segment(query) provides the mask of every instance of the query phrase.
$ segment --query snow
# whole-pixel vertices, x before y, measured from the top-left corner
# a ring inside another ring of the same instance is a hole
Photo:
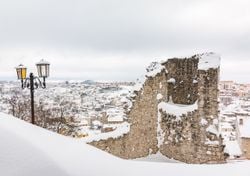
[[[221,129],[229,129],[233,130],[233,128],[232,124],[231,124],[227,122],[221,122],[220,125]]]
[[[107,117],[108,115],[107,120],[109,122],[123,122],[126,117],[125,113],[120,110],[116,108],[112,108],[106,111],[107,113]],[[130,106],[128,107],[129,109],[132,107],[130,107],[132,105],[128,104],[126,105]]]
[[[152,154],[146,157],[135,159],[133,160],[137,161],[141,161],[154,162],[160,162],[175,163],[182,163],[178,161],[173,159],[170,159],[163,155],[159,152],[155,153],[157,154]]]
[[[232,158],[235,156],[241,156],[242,154],[239,144],[237,141],[225,141],[225,147],[224,151],[229,154]]]
[[[37,65],[44,65],[51,64],[49,62],[44,60],[43,58],[41,61],[40,59],[40,61],[35,64]]]
[[[195,84],[199,82],[197,80],[193,80],[194,85]]]
[[[249,174],[250,161],[237,162],[220,165],[195,165],[179,163],[160,163],[137,161],[132,161],[120,159],[86,144],[81,139],[75,139],[63,136],[32,125],[8,115],[0,113],[0,137],[1,141],[0,150],[0,174],[4,176],[53,176],[57,175],[64,176],[80,176],[84,175],[99,176],[108,176],[113,175],[126,176],[130,175],[143,176],[153,176],[151,175],[163,176],[167,175],[172,176],[188,175],[197,176],[203,175],[204,176],[219,175],[236,176],[234,175],[248,176]]]
[[[159,149],[162,144],[163,144],[164,140],[165,134],[162,129],[161,127],[161,123],[162,119],[161,114],[159,111],[159,108],[158,110],[157,125],[157,145]]]
[[[206,130],[206,131],[216,135],[219,136],[219,134],[218,129],[214,126],[216,125],[209,125]]]
[[[166,103],[167,102],[162,102],[158,104],[158,116],[157,131],[157,135],[158,147],[159,147],[163,144],[164,140],[165,134],[162,129],[161,126],[162,117],[161,116],[160,110],[162,110],[169,114],[176,116],[178,118],[175,120],[181,120],[181,116],[187,114],[188,112],[192,112],[198,109],[198,106],[196,101],[193,105],[188,105],[174,104],[171,99],[170,97],[170,101]]]
[[[207,53],[204,53],[196,56],[200,57],[199,58],[198,69],[201,70],[207,70],[211,68],[218,68],[220,65],[220,56],[218,54],[211,52]]]
[[[202,118],[200,123],[201,123],[202,126],[204,126],[208,124],[207,120],[203,118]]]
[[[132,91],[140,91],[143,87],[144,83],[146,79],[146,77],[145,76],[141,76],[141,77],[137,79],[135,84],[132,89]]]
[[[26,69],[26,67],[22,64],[21,64],[17,66],[16,69]]]
[[[96,126],[101,126],[102,125],[100,121],[96,120],[95,120],[91,123]]]
[[[172,83],[175,84],[176,82],[177,81],[173,78],[169,78],[171,79],[167,80],[168,83]]]
[[[146,73],[138,79],[137,79],[135,84],[133,88],[133,91],[140,91],[142,88],[145,82],[148,77],[154,77],[159,73],[163,71],[161,70],[165,70],[167,74],[167,70],[166,69],[161,63],[157,62],[152,62],[146,69]]]
[[[159,87],[161,90],[162,88],[162,82],[160,82]]]
[[[209,155],[211,155],[213,153],[210,151],[205,152]]]
[[[108,117],[107,121],[108,119],[108,122],[123,122],[124,120],[125,119],[121,116],[117,116],[113,117]]]
[[[207,145],[219,145],[219,141],[212,141],[208,139],[205,141],[206,146]]]
[[[163,64],[167,62],[168,58],[167,60],[160,62],[153,62],[147,67],[146,72],[141,78],[137,80],[135,85],[133,89],[135,90],[133,91],[140,91],[142,88],[144,84],[144,83],[148,77],[155,77],[156,75],[164,70],[165,70],[166,73],[168,73],[167,69],[165,68]],[[211,53],[205,53],[196,55],[199,59],[198,69],[201,70],[207,70],[210,68],[218,68],[220,65],[220,56],[214,53],[210,52]],[[166,82],[175,84],[176,80],[173,78],[171,78]],[[193,84],[198,83],[198,81],[197,80],[193,80]],[[183,59],[186,58],[185,56]]]
[[[163,98],[163,95],[159,93],[158,95],[157,93],[157,100],[159,100]]]
[[[89,122],[85,119],[81,120],[81,122],[80,120],[79,125],[83,125],[87,126]]]
[[[105,133],[101,133],[97,135],[91,135],[82,139],[84,141],[87,143],[89,143],[95,141],[105,140],[111,138],[115,139],[123,136],[129,132],[130,130],[130,124],[128,122],[124,122],[120,124],[117,124],[116,129],[113,131]]]
[[[158,62],[152,62],[148,67],[146,70],[147,70],[146,76],[149,77],[154,77],[163,70],[166,68],[160,63]]]
[[[188,105],[179,104],[175,104],[171,102],[163,102],[159,103],[158,108],[159,109],[161,109],[167,113],[173,115],[177,117],[177,120],[181,120],[181,116],[184,115],[185,115],[189,112],[192,112],[198,109],[198,107],[197,100],[194,104]]]
[[[218,125],[219,123],[219,121],[216,117],[214,120],[213,118],[213,123],[214,125]]]
[[[250,117],[246,118],[243,118],[243,125],[239,125],[240,135],[241,136],[239,137],[250,138]]]
[[[1,141],[0,150],[0,174],[6,176],[34,176],[32,175],[41,176],[52,176],[56,175],[65,176],[73,175],[74,176],[83,175],[83,173],[89,173],[88,176],[95,172],[95,175],[99,175],[104,172],[101,168],[103,167],[97,164],[99,162],[105,163],[111,160],[119,162],[119,160],[107,154],[85,144],[79,140],[76,140],[53,133],[32,125],[20,120],[4,114],[0,113],[0,137]],[[94,171],[91,169],[96,163],[99,171]],[[106,174],[111,173],[111,170],[106,172]],[[97,160],[94,160],[98,157],[101,157]]]
[[[104,123],[103,128],[111,128],[115,129],[121,125],[119,124],[105,124]]]

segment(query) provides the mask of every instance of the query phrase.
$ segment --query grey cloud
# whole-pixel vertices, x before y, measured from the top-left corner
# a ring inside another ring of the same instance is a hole
[[[7,61],[7,66],[9,67],[18,62],[30,60],[34,61],[42,57],[50,58],[56,65],[60,64],[60,66],[55,66],[55,75],[62,77],[66,75],[73,77],[77,77],[77,73],[63,74],[63,70],[69,72],[73,70],[83,75],[83,70],[97,73],[106,74],[105,78],[111,77],[118,80],[119,76],[114,77],[112,72],[116,72],[122,78],[126,78],[131,79],[133,76],[126,74],[126,70],[133,68],[132,73],[137,76],[148,62],[156,58],[189,55],[199,52],[212,51],[219,52],[224,60],[235,63],[239,60],[248,61],[250,53],[250,13],[248,9],[250,2],[246,0],[188,0],[129,0],[125,1],[111,0],[27,0],[20,1],[15,0],[0,1],[0,62],[6,62],[7,58],[14,61]],[[230,70],[226,65],[222,77],[228,77]],[[1,68],[7,76],[10,71],[5,68]],[[120,62],[113,62],[112,60],[123,60],[124,64]],[[74,60],[74,63],[68,65],[68,60]],[[236,71],[236,78],[240,81],[242,76],[238,76]],[[99,60],[106,59],[106,65]],[[89,64],[88,60],[94,60],[95,63],[91,62]],[[82,64],[82,69],[77,65]]]

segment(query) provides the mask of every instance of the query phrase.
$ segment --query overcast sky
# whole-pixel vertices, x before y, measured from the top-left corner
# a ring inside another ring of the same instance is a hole
[[[234,80],[240,82],[250,82],[250,0],[244,0],[119,0],[0,0],[0,79],[16,79],[14,67],[21,63],[27,66],[30,71],[34,71],[35,63],[43,58],[51,62],[51,79],[80,79],[109,80],[134,80],[142,74],[146,66],[152,61],[177,56],[188,56],[198,53],[214,51],[220,54],[222,58],[221,69],[221,80]]]

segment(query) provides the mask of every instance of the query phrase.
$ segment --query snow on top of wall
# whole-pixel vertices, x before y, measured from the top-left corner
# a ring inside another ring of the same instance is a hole
[[[177,81],[173,78],[169,78],[171,79],[167,80],[168,83],[172,83],[175,84],[176,82]]]
[[[219,132],[215,125],[209,125],[206,129],[207,132],[214,134],[217,136],[219,136]]]
[[[216,117],[214,120],[213,118],[213,123],[214,125],[218,125],[219,123],[219,121]]]
[[[219,145],[219,141],[212,141],[208,139],[205,141],[206,146],[207,145]]]
[[[211,52],[207,53],[205,53],[197,55],[199,59],[198,68],[200,70],[207,70],[211,68],[218,68],[220,65],[220,61],[221,59],[219,55],[215,53]]]
[[[107,121],[108,119],[108,122],[123,122],[124,121],[124,117],[120,116],[117,116],[113,117],[108,117]]]
[[[163,97],[163,95],[159,93],[157,95],[157,100],[161,100]]]
[[[198,109],[198,103],[197,100],[194,104],[188,105],[179,104],[175,104],[171,102],[162,102],[158,104],[158,108],[160,111],[160,109],[167,113],[168,114],[169,114],[173,115],[177,117],[177,120],[181,120],[181,116],[184,115],[185,115],[189,112],[192,112]]]
[[[83,138],[83,142],[84,141],[87,143],[93,142],[95,141],[106,140],[110,138],[111,138],[115,139],[123,136],[129,132],[130,130],[130,124],[128,122],[124,122],[120,124],[117,124],[116,129],[113,131],[105,133],[101,133],[97,135],[93,135]]]
[[[136,80],[136,83],[134,87],[134,91],[140,91],[142,88],[144,84],[144,83],[148,77],[155,77],[156,75],[164,70],[165,70],[166,74],[169,71],[165,68],[164,64],[170,59],[166,59],[166,60],[159,62],[153,62],[146,68],[146,72],[141,78]],[[206,53],[195,55],[195,56],[199,58],[199,62],[198,67],[199,70],[207,70],[210,68],[218,68],[220,65],[220,56],[212,52],[208,52],[210,53]],[[168,80],[169,82],[174,83],[176,83],[175,82],[174,78],[170,78],[172,79]],[[177,58],[180,59],[187,59],[192,57],[183,57],[181,58]],[[197,80],[194,80],[194,83],[197,83]]]
[[[148,77],[154,77],[163,70],[165,70],[167,72],[166,68],[159,62],[152,62],[146,69],[146,71],[143,76],[142,76],[138,79],[137,79],[134,88],[133,86],[133,91],[140,91],[142,89],[145,82]]]
[[[206,119],[202,118],[200,122],[201,125],[204,126],[208,124],[208,121]]]
[[[147,77],[154,77],[163,70],[166,68],[160,63],[158,62],[152,62],[146,69],[147,73],[146,74]]]
[[[146,80],[146,78],[144,75],[142,76],[136,80],[135,84],[132,89],[132,91],[140,91],[143,87],[144,84]]]
[[[194,84],[198,83],[198,81],[194,79],[193,82]]]

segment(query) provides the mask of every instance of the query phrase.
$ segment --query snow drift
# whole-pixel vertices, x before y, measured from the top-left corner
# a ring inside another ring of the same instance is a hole
[[[116,175],[123,176],[127,175],[132,176],[146,176],[159,175],[179,176],[183,175],[198,176],[211,176],[222,175],[233,176],[238,175],[245,176],[249,175],[250,162],[248,161],[219,165],[191,165],[176,163],[156,163],[137,161],[132,161],[122,160],[84,143],[83,141],[65,137],[32,125],[8,115],[0,113],[0,139],[1,143],[0,148],[0,175],[5,176],[53,176],[57,175],[64,176],[98,176],[96,175],[109,176]]]

